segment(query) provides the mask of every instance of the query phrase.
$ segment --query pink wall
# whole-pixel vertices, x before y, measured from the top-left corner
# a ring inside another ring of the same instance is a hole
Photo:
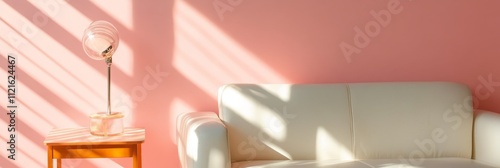
[[[7,76],[6,60],[8,52],[17,54],[18,92],[18,159],[14,161],[8,160],[5,152],[0,152],[0,167],[42,167],[46,165],[46,151],[43,141],[48,132],[55,127],[87,126],[89,113],[105,110],[106,71],[104,62],[91,60],[84,54],[80,40],[84,29],[94,20],[108,20],[120,30],[120,45],[113,61],[113,108],[127,114],[125,125],[147,128],[147,138],[143,148],[144,167],[179,167],[175,137],[175,116],[180,113],[196,111],[217,111],[216,96],[217,87],[226,83],[246,82],[255,83],[318,83],[396,81],[453,81],[468,84],[476,96],[478,108],[500,111],[500,106],[494,103],[500,101],[499,83],[500,79],[500,10],[500,1],[486,0],[469,1],[465,0],[358,0],[354,1],[326,0],[212,0],[206,1],[178,0],[142,2],[136,1],[72,1],[50,0],[45,2],[8,0],[0,2],[0,32],[1,76]],[[131,167],[131,159],[64,160],[65,166],[90,167],[97,165],[109,167]],[[7,141],[7,118],[3,114],[0,121],[0,141]],[[1,83],[0,95],[6,95],[6,81]],[[6,102],[3,98],[1,106],[5,110]],[[342,47],[351,49],[345,54]],[[377,17],[372,16],[371,11],[375,12]]]

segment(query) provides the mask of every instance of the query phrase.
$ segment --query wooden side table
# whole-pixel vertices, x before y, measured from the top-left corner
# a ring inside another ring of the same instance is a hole
[[[53,159],[57,159],[57,167],[61,168],[61,159],[66,158],[112,158],[133,157],[133,168],[142,168],[141,145],[145,140],[145,129],[137,128],[125,128],[123,134],[115,136],[95,136],[90,134],[89,128],[63,128],[61,129],[54,129],[50,131],[44,142],[47,146],[48,166],[49,168],[53,168]]]

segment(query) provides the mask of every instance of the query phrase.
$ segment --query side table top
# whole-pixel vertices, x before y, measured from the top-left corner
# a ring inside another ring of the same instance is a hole
[[[144,142],[145,138],[145,129],[141,128],[124,128],[124,132],[122,134],[113,136],[96,136],[91,134],[89,128],[85,127],[86,128],[57,128],[50,131],[48,135],[44,141],[44,144],[49,145],[60,145],[83,144],[119,144],[136,143],[140,143]]]

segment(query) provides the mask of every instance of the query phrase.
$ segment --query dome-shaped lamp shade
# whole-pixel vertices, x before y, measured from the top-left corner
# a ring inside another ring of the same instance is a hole
[[[110,23],[106,21],[93,21],[89,26],[84,32],[82,40],[84,50],[87,55],[93,59],[97,60],[101,60],[106,59],[112,57],[118,46],[119,42],[119,38],[117,29]]]

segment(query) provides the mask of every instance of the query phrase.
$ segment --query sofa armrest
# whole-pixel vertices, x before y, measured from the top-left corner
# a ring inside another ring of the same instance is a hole
[[[178,151],[181,164],[183,168],[230,168],[230,161],[227,137],[227,131],[225,126],[215,113],[211,112],[196,112],[194,113],[186,113],[182,114],[177,117],[177,133]]]
[[[474,159],[490,164],[497,167],[500,167],[500,159],[498,158],[500,155],[500,114],[482,110],[478,110],[475,112],[474,125]]]

